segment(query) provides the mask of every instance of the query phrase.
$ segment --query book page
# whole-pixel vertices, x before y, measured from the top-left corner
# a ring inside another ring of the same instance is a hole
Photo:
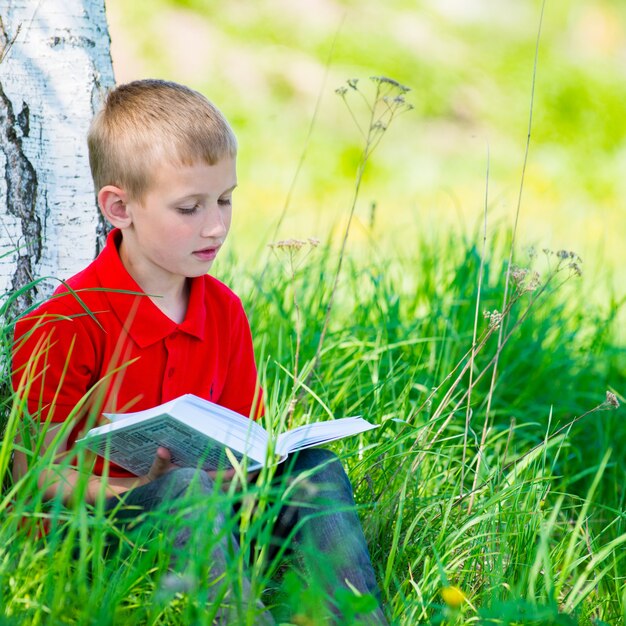
[[[280,455],[288,454],[297,450],[318,445],[364,432],[378,427],[377,423],[373,424],[360,417],[347,417],[334,420],[313,423],[304,425],[286,432],[278,436],[276,446],[276,453]]]
[[[226,469],[231,467],[223,445],[198,431],[166,415],[162,415],[129,426],[120,430],[112,430],[91,436],[84,440],[90,449],[137,475],[147,474],[155,458],[157,446],[166,447],[172,454],[172,462],[182,467],[201,467],[206,470]],[[238,461],[242,459],[242,454],[232,451]]]

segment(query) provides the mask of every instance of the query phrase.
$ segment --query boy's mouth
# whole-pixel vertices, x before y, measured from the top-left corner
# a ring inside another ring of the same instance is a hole
[[[193,252],[193,255],[200,260],[205,261],[209,261],[214,260],[221,246],[217,245],[218,246],[213,246],[209,247],[199,250]]]

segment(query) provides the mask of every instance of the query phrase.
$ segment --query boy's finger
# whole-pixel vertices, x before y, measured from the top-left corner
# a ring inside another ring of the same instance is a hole
[[[157,450],[153,463],[146,477],[149,482],[163,475],[176,467],[171,462],[171,454],[166,448],[160,447]]]
[[[171,454],[169,450],[167,448],[163,447],[158,447],[156,453],[157,459],[160,459],[165,460],[169,462],[171,461]]]

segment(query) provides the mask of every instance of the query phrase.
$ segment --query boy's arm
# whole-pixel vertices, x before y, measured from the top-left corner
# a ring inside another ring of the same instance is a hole
[[[43,456],[58,435],[58,431],[71,407],[76,405],[91,386],[98,357],[82,323],[87,317],[83,314],[77,317],[70,310],[66,315],[59,302],[48,304],[16,323],[12,367],[13,388],[17,395],[26,396],[26,404],[32,415],[37,414],[42,422],[50,418],[39,454]],[[37,483],[46,500],[59,497],[66,503],[72,499],[79,485],[86,501],[93,502],[102,489],[102,479],[96,475],[88,475],[59,464],[59,460],[68,453],[68,442],[66,438],[62,442],[55,441],[55,461],[38,474]],[[108,477],[104,491],[108,495],[119,494],[136,485],[148,481],[141,478],[114,478]],[[16,481],[26,474],[29,465],[27,455],[16,447],[14,455],[13,476]],[[32,432],[31,441],[37,441],[39,433]],[[18,436],[15,443],[19,446],[23,443]]]
[[[49,500],[59,497],[66,504],[70,503],[80,485],[86,502],[93,503],[103,490],[106,497],[119,495],[132,488],[146,484],[176,467],[171,464],[169,452],[163,448],[159,448],[152,466],[150,470],[146,476],[125,478],[107,477],[103,486],[103,477],[90,474],[88,475],[55,463],[39,472],[37,483],[39,488],[44,492],[44,499]],[[28,462],[26,454],[18,450],[14,451],[13,478],[16,482],[28,472]],[[44,454],[55,438],[56,431],[61,425],[52,424],[47,430],[44,436],[44,444],[40,454]],[[56,446],[56,457],[60,460],[67,452],[67,446],[65,440]]]
[[[264,413],[262,391],[260,387],[256,365],[250,326],[241,303],[238,299],[231,309],[230,317],[231,323],[229,330],[230,347],[228,357],[228,368],[225,383],[219,398],[213,400],[242,415],[256,419]]]

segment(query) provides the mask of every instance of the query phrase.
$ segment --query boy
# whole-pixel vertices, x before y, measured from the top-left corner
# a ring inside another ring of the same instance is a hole
[[[179,84],[147,79],[114,88],[91,124],[88,138],[90,162],[100,210],[114,228],[99,258],[57,290],[52,298],[16,324],[13,364],[13,388],[26,397],[29,412],[50,424],[44,436],[48,446],[68,419],[72,420],[57,450],[60,454],[70,450],[89,422],[103,413],[142,410],[190,392],[249,416],[258,417],[260,401],[250,330],[239,298],[224,285],[207,274],[226,238],[231,220],[233,191],[236,186],[236,138],[222,114],[202,95]],[[308,471],[318,493],[316,511],[322,499],[337,501],[341,508],[328,507],[328,514],[310,516],[310,498],[304,507],[286,503],[278,517],[275,532],[278,537],[294,534],[294,549],[305,543],[335,557],[333,566],[339,583],[378,596],[374,575],[353,502],[350,484],[339,463],[325,450],[315,450],[299,453],[291,467],[292,475]],[[112,464],[107,466],[97,459],[84,496],[91,503],[104,491],[108,497],[104,506],[123,522],[162,505],[175,511],[177,498],[193,489],[210,495],[214,489],[213,476],[172,465],[168,451],[161,447],[147,476],[137,477]],[[47,497],[71,501],[81,476],[78,470],[59,463],[39,476],[39,485]],[[227,547],[232,538],[226,538],[207,558],[211,576],[217,579],[226,567]],[[178,551],[194,552],[189,530],[177,533],[172,540]],[[15,451],[14,474],[17,479],[27,471],[27,455]],[[369,616],[369,623],[386,623],[380,608]],[[226,607],[218,615],[218,623],[234,623]],[[190,516],[188,525],[201,526],[207,515]],[[257,623],[275,623],[268,611],[261,612]],[[212,512],[213,524],[224,527],[224,514]]]

